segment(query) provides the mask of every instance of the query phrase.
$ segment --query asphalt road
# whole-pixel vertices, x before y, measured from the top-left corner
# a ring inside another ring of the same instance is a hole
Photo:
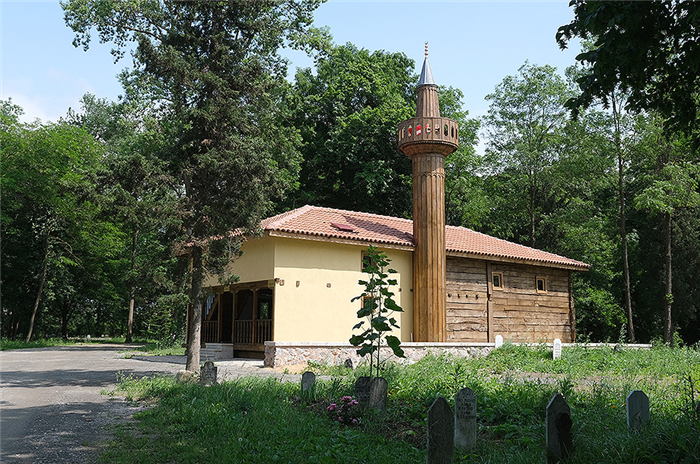
[[[0,353],[0,462],[73,463],[92,463],[108,441],[115,425],[129,422],[140,406],[129,405],[121,398],[100,394],[116,387],[118,372],[140,376],[158,373],[174,373],[185,368],[185,356],[137,356],[125,360],[123,352],[135,345],[88,344],[72,346],[4,351]],[[262,361],[237,360],[218,362],[220,378],[230,378],[243,375],[260,375],[283,376],[270,369],[262,369]]]

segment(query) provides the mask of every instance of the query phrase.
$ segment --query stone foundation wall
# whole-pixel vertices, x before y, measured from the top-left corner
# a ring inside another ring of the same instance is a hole
[[[264,363],[265,367],[281,367],[293,365],[307,364],[311,362],[329,365],[343,365],[347,359],[352,360],[354,367],[361,361],[367,361],[368,357],[362,358],[357,353],[358,348],[348,343],[279,342],[265,342],[265,356]],[[400,345],[405,354],[405,358],[396,358],[389,347],[382,347],[381,352],[382,360],[386,359],[397,362],[410,364],[418,361],[429,353],[440,354],[452,354],[457,356],[470,358],[487,355],[494,347],[494,343],[427,343],[405,342]]]
[[[329,365],[343,365],[348,358],[353,362],[353,366],[357,366],[361,361],[367,362],[369,358],[362,358],[357,353],[357,348],[348,343],[298,342],[279,342],[267,341],[265,345],[264,367],[281,367],[295,365],[304,365],[310,362]],[[488,355],[495,347],[495,343],[432,343],[402,342],[401,346],[405,354],[405,358],[396,358],[389,347],[383,347],[381,351],[382,360],[388,359],[400,363],[410,364],[418,361],[430,353],[438,355],[443,354],[450,354],[461,357],[472,358]],[[651,349],[651,344],[615,344],[593,343],[584,344],[562,343],[563,348],[575,346],[594,349],[606,346],[615,349]],[[515,345],[541,346],[535,343],[515,343]],[[551,348],[552,344],[544,344]]]

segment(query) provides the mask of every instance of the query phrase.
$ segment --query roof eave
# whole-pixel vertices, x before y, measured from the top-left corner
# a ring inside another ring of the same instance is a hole
[[[413,251],[415,246],[378,240],[344,238],[335,236],[329,236],[321,234],[291,232],[272,230],[267,230],[265,234],[274,237],[278,237],[326,242],[331,243],[366,246],[380,244],[383,248],[407,251]]]
[[[456,257],[460,257],[506,263],[531,265],[538,266],[585,272],[589,270],[590,265],[583,263],[579,264],[573,263],[562,263],[553,261],[519,258],[504,256],[493,254],[487,254],[468,252],[463,252],[452,250],[447,250],[447,256]]]

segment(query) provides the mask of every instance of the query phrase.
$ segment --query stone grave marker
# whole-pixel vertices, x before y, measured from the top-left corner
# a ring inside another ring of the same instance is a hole
[[[450,407],[446,399],[438,396],[431,406],[428,411],[427,448],[427,464],[451,464],[453,461],[454,449],[454,416]]]
[[[382,377],[375,377],[370,381],[369,396],[369,408],[385,413],[387,405],[387,393],[388,385],[386,380]]]
[[[313,372],[307,371],[302,374],[301,384],[302,388],[302,396],[306,395],[310,395],[315,385],[316,380],[316,376]]]
[[[502,335],[496,335],[495,340],[495,349],[496,349],[500,348],[503,344],[503,339]]]
[[[649,398],[643,391],[635,390],[630,393],[626,398],[627,410],[627,422],[628,428],[635,431],[639,431],[643,425],[648,422],[650,418],[649,403]]]
[[[561,358],[562,347],[562,343],[560,339],[555,339],[553,343],[553,360],[556,360]]]
[[[368,406],[370,397],[370,377],[366,376],[362,376],[357,379],[355,386],[355,396],[361,407],[364,408]]]
[[[458,391],[455,397],[454,432],[454,442],[456,447],[462,449],[469,449],[476,446],[476,433],[477,429],[476,420],[476,397],[473,391],[468,388],[463,388]]]
[[[548,405],[546,411],[546,442],[548,454],[548,463],[555,463],[566,459],[571,455],[572,449],[572,436],[571,432],[572,424],[570,408],[561,394],[557,393],[552,399]]]
[[[200,383],[204,385],[209,386],[217,382],[217,373],[218,369],[211,360],[206,360],[202,366],[200,370]]]

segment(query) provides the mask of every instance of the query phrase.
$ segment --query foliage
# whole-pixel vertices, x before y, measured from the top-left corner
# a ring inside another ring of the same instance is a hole
[[[129,99],[156,101],[162,113],[160,121],[164,128],[164,142],[161,147],[161,156],[176,188],[181,231],[191,258],[191,316],[187,369],[198,371],[203,293],[202,286],[205,269],[226,277],[226,266],[238,255],[240,240],[228,232],[237,229],[254,231],[296,176],[298,168],[297,131],[281,124],[279,102],[288,89],[285,60],[279,55],[279,49],[286,46],[307,50],[324,45],[325,34],[310,27],[313,11],[319,4],[318,0],[241,2],[112,2],[70,0],[63,4],[66,22],[76,33],[74,45],[89,46],[91,35],[95,30],[103,42],[112,42],[118,59],[129,41],[135,41],[134,69],[121,75]],[[217,242],[230,244],[219,248],[230,252],[222,256],[208,253],[212,235],[221,237]]]
[[[668,129],[674,132],[683,130],[690,135],[695,132],[700,122],[698,107],[700,100],[700,44],[697,40],[697,31],[700,24],[700,7],[699,3],[676,0],[661,2],[613,2],[574,0],[570,2],[574,12],[574,19],[570,23],[559,28],[556,37],[560,47],[565,48],[569,41],[576,37],[595,40],[593,47],[577,56],[577,60],[586,64],[587,71],[578,81],[581,91],[580,95],[570,100],[566,105],[576,112],[578,108],[591,106],[597,99],[609,104],[608,96],[619,87],[630,94],[627,107],[637,112],[646,110],[660,114],[669,122]]]
[[[82,342],[79,340],[73,340],[60,338],[44,339],[36,338],[28,342],[21,340],[11,340],[5,337],[0,340],[0,351],[20,349],[37,348],[41,348],[59,346],[73,345]]]
[[[411,162],[398,150],[395,135],[397,122],[410,117],[415,103],[415,85],[414,62],[403,53],[371,52],[349,44],[334,46],[318,57],[314,71],[309,68],[298,70],[295,77],[294,90],[287,99],[286,106],[290,108],[290,124],[300,131],[303,143],[301,150],[303,156],[298,188],[284,205],[294,207],[308,204],[406,217],[411,211]]]
[[[372,374],[372,366],[376,352],[376,361],[375,372],[378,376],[380,360],[380,350],[383,338],[396,356],[404,357],[399,338],[394,335],[383,335],[386,333],[399,328],[396,319],[392,316],[394,312],[404,312],[393,299],[394,294],[388,287],[397,285],[396,279],[389,279],[389,275],[397,272],[387,267],[391,261],[384,252],[373,246],[369,246],[363,258],[363,272],[368,274],[367,280],[359,280],[359,284],[365,287],[363,293],[350,301],[360,300],[362,306],[357,313],[358,318],[364,319],[354,326],[353,330],[362,329],[366,321],[368,325],[361,334],[354,334],[350,339],[350,343],[354,346],[361,346],[357,353],[363,357],[370,354],[370,378]]]
[[[561,148],[567,125],[567,114],[563,105],[571,93],[569,86],[553,67],[532,65],[527,62],[518,69],[518,75],[505,77],[492,94],[485,96],[491,103],[484,124],[488,134],[486,141],[487,147],[485,159],[487,172],[498,179],[492,188],[500,190],[498,197],[501,201],[501,211],[507,219],[498,226],[503,229],[499,235],[507,234],[521,240],[520,236],[527,234],[529,245],[534,247],[539,245],[543,219],[548,214],[556,189],[556,178],[552,168],[562,154]]]
[[[21,124],[17,116],[22,110],[8,102],[3,102],[2,151],[2,283],[3,331],[12,338],[21,333],[29,339],[34,331],[34,323],[45,333],[43,323],[55,318],[56,324],[48,323],[46,327],[58,327],[51,335],[59,333],[65,338],[71,313],[100,311],[99,305],[107,304],[116,291],[106,278],[100,282],[100,278],[111,273],[122,236],[113,223],[101,216],[103,205],[94,187],[96,178],[103,167],[102,147],[86,131],[63,122],[43,124],[38,120],[30,124]]]
[[[659,347],[649,350],[577,347],[564,349],[561,358],[553,362],[550,349],[544,346],[520,347],[507,344],[485,357],[471,359],[431,355],[407,367],[391,363],[386,372],[391,384],[386,415],[367,418],[360,427],[340,427],[336,414],[329,416],[327,399],[345,396],[344,402],[351,403],[354,380],[367,372],[363,370],[346,370],[330,379],[319,378],[319,407],[300,404],[295,383],[249,377],[206,387],[195,384],[176,384],[172,378],[158,377],[144,378],[122,377],[116,392],[132,400],[156,401],[155,406],[138,414],[136,428],[124,428],[102,457],[105,462],[172,461],[197,462],[221,459],[234,455],[244,462],[418,462],[425,459],[427,409],[438,394],[451,400],[460,388],[471,387],[477,397],[478,448],[455,454],[455,462],[544,462],[545,458],[544,424],[547,404],[555,393],[562,392],[571,407],[574,424],[574,463],[603,462],[695,462],[700,452],[699,429],[694,415],[688,413],[689,375],[696,384],[700,376],[700,355],[696,349]],[[631,389],[642,389],[650,398],[653,419],[640,433],[630,434],[626,426],[625,399]],[[218,436],[215,443],[205,437]]]
[[[176,237],[177,229],[176,189],[163,161],[158,158],[164,135],[156,114],[145,103],[132,100],[115,103],[86,94],[82,99],[80,114],[70,110],[65,120],[89,131],[105,148],[105,169],[97,178],[97,190],[101,193],[105,207],[104,216],[114,221],[128,239],[123,242],[119,265],[121,286],[125,291],[121,297],[128,307],[127,342],[131,342],[134,334],[167,339],[181,330],[186,303],[177,261],[172,255],[171,244]],[[164,310],[163,306],[166,301],[178,303]],[[137,317],[134,325],[134,312]],[[175,328],[171,323],[178,323]]]
[[[349,44],[331,47],[318,57],[315,67],[298,70],[295,77],[294,90],[285,101],[285,107],[289,109],[290,125],[299,129],[302,139],[302,161],[298,187],[281,206],[281,210],[308,204],[410,218],[412,206],[410,159],[398,150],[395,131],[398,122],[415,114],[417,76],[414,72],[415,63],[403,53],[380,51],[371,52]],[[473,210],[481,207],[477,200],[460,194],[476,183],[471,167],[477,162],[474,149],[478,121],[468,118],[468,112],[462,108],[462,91],[444,86],[439,88],[440,111],[443,116],[455,119],[460,125],[460,149],[448,157],[446,167],[447,205],[454,205],[451,224],[475,217]]]

